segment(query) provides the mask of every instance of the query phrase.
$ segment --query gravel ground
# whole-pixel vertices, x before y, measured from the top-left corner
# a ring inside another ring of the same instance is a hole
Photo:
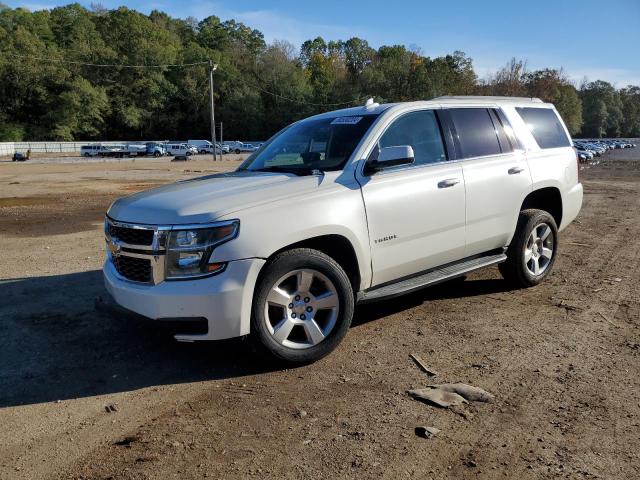
[[[640,149],[611,152],[600,165],[584,169],[585,203],[579,218],[561,235],[561,253],[552,274],[544,284],[528,290],[510,290],[494,268],[475,273],[462,282],[452,282],[397,299],[357,309],[353,329],[335,353],[315,364],[290,370],[255,357],[247,341],[236,340],[202,344],[179,344],[147,322],[94,310],[94,298],[105,295],[100,270],[103,255],[102,216],[114,198],[152,186],[238,166],[238,160],[170,162],[166,159],[131,162],[14,164],[0,161],[0,426],[0,479],[105,478],[326,478],[635,478],[640,468],[640,300],[637,286],[640,279],[640,160]],[[486,389],[497,397],[494,403],[469,405],[455,411],[434,408],[409,398],[407,389],[458,380]],[[439,375],[429,379],[408,357],[417,353]],[[414,435],[415,426],[435,426],[441,433],[427,440]]]

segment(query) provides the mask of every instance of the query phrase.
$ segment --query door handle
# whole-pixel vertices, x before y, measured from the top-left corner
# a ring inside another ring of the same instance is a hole
[[[447,188],[452,187],[459,183],[461,181],[457,178],[449,178],[451,179],[446,179],[439,182],[438,183],[438,188]]]
[[[520,167],[513,167],[508,170],[508,174],[511,175],[520,173],[524,171],[524,168]]]

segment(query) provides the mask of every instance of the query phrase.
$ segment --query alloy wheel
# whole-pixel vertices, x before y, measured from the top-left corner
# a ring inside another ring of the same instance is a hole
[[[340,302],[336,287],[328,277],[319,271],[305,268],[291,271],[276,281],[268,293],[264,307],[264,317],[268,331],[276,342],[286,347],[294,349],[304,349],[313,347],[323,341],[331,332],[335,326],[338,318]]]
[[[554,254],[554,238],[551,227],[546,223],[542,223],[535,226],[529,236],[524,252],[524,262],[529,272],[533,275],[537,276],[543,274],[550,264]]]

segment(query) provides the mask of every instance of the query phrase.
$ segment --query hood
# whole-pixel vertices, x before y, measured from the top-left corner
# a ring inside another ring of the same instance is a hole
[[[238,171],[213,175],[170,184],[124,197],[114,202],[108,210],[108,214],[112,219],[124,222],[148,224],[177,224],[204,223],[214,221],[227,214],[257,205],[275,201],[315,190],[322,181],[322,177],[275,173]]]

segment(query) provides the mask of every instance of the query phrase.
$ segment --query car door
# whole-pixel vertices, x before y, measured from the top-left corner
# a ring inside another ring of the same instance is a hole
[[[366,167],[358,175],[366,211],[369,233],[372,264],[372,286],[383,284],[459,259],[464,255],[465,207],[465,192],[462,168],[458,163],[448,161],[439,121],[435,110],[421,110],[402,114],[391,122],[380,136],[368,162],[375,160],[380,148],[395,146],[409,145],[413,148],[415,159],[414,164],[390,168],[367,175]]]
[[[462,166],[466,192],[466,241],[465,256],[470,256],[496,249],[507,245],[515,229],[520,208],[525,197],[531,190],[531,177],[524,151],[519,145],[509,125],[505,115],[498,109],[488,108],[455,108],[447,110],[451,123],[451,127],[458,158]]]

